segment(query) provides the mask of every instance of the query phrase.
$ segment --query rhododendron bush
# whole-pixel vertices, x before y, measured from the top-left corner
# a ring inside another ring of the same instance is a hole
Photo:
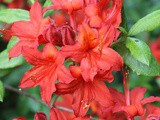
[[[3,43],[7,46],[0,54],[0,76],[2,80],[0,83],[0,101],[9,101],[9,103],[3,103],[4,107],[16,99],[14,96],[8,100],[6,91],[4,94],[4,89],[21,94],[20,102],[16,102],[20,109],[9,119],[18,120],[25,120],[29,119],[40,120],[128,120],[160,120],[160,107],[159,109],[160,95],[159,79],[160,71],[160,44],[159,40],[155,42],[148,41],[149,37],[149,33],[160,27],[160,9],[157,9],[140,19],[135,21],[134,25],[129,24],[128,20],[131,16],[126,14],[127,10],[123,0],[45,0],[32,0],[28,1],[24,0],[1,0],[1,3],[6,7],[0,11],[1,30],[0,31]],[[31,112],[35,114],[29,118],[24,114]],[[28,96],[30,99],[30,104],[24,105]],[[27,105],[31,111],[24,112]],[[16,75],[16,82],[12,82]],[[12,77],[7,77],[12,73]],[[20,73],[22,71],[22,77]]]

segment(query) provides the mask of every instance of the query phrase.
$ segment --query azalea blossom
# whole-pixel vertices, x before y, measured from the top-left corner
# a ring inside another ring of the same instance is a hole
[[[159,120],[160,118],[160,108],[151,104],[148,104],[146,107],[146,112],[143,117],[142,115],[140,118],[140,120],[154,120],[152,119],[157,120]]]
[[[74,79],[70,84],[66,84],[60,83],[56,84],[57,91],[55,92],[58,94],[72,94],[73,92],[73,101],[72,105],[75,115],[81,117],[85,116],[85,115],[89,108],[92,101],[98,101],[100,104],[109,108],[113,106],[114,104],[114,102],[110,93],[103,80],[104,78],[108,80],[108,81],[112,81],[113,77],[111,76],[111,72],[108,71],[108,74],[102,77],[99,75],[96,76],[93,81],[85,81],[83,77],[82,78],[82,73],[80,67],[70,66],[71,74],[72,72],[73,77],[75,77],[75,81]],[[100,93],[102,94],[99,94]]]
[[[97,30],[91,29],[88,25],[84,24],[79,27],[79,34],[77,38],[77,42],[73,45],[67,45],[63,47],[62,48],[61,50],[63,55],[67,57],[70,57],[73,61],[80,62],[80,66],[82,70],[82,76],[83,76],[85,81],[93,80],[94,76],[97,74],[98,70],[101,70],[106,71],[110,69],[112,67],[113,70],[119,70],[121,69],[123,65],[123,61],[120,55],[117,53],[112,49],[108,47],[112,42],[114,38],[114,29],[113,31],[112,27],[107,27],[105,30],[103,29],[98,32]],[[106,35],[102,34],[102,33],[106,32],[107,31]]]
[[[51,104],[48,102],[50,102],[52,95],[56,90],[55,86],[56,80],[59,80],[59,82],[66,83],[70,83],[73,79],[73,78],[70,73],[67,69],[63,64],[65,58],[61,55],[57,49],[51,44],[49,43],[45,45],[42,52],[36,49],[25,47],[22,49],[22,53],[23,55],[29,63],[33,65],[34,67],[25,73],[20,83],[19,87],[22,88],[29,88],[34,87],[38,85],[41,87],[41,95],[43,100],[48,104]]]
[[[145,91],[146,93],[146,88],[142,87],[137,87],[133,89],[130,93],[130,104],[128,105],[126,105],[125,98],[124,94],[114,89],[110,89],[110,91],[116,103],[113,109],[113,113],[119,112],[121,111],[125,112],[127,117],[129,118],[127,119],[134,119],[134,117],[139,116],[141,116],[145,114],[145,110],[144,105],[145,105],[152,102],[159,101],[160,101],[160,97],[155,97],[151,96],[148,98],[143,98],[144,96]]]
[[[42,8],[38,2],[35,2],[32,6],[30,12],[30,21],[20,21],[16,22],[12,25],[11,30],[13,36],[17,36],[19,38],[19,42],[10,50],[9,56],[10,58],[15,57],[21,54],[22,47],[24,46],[28,46],[33,48],[37,48],[38,44],[39,46],[38,40],[39,35],[41,35],[43,30],[46,26],[52,22],[52,20],[48,17],[43,19]]]

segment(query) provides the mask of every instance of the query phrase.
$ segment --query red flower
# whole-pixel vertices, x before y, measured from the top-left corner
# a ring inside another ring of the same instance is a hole
[[[100,77],[97,75],[94,79],[93,81],[85,81],[82,75],[80,67],[70,66],[70,69],[72,74],[75,78],[75,80],[69,84],[65,84],[59,83],[56,85],[57,90],[56,93],[59,94],[64,94],[73,93],[73,101],[72,106],[74,110],[75,115],[81,117],[85,116],[85,115],[89,108],[91,102],[95,100],[96,101],[97,101],[102,105],[108,107],[114,106],[113,105],[114,103],[108,89],[103,81],[104,77]],[[110,76],[111,74],[111,72],[109,72],[108,79],[108,81],[110,81],[109,79],[114,79]],[[106,75],[105,78],[107,79]]]
[[[77,62],[80,62],[80,67],[82,70],[82,75],[85,81],[92,81],[95,75],[97,74],[98,70],[105,71],[109,70],[112,66],[112,70],[119,70],[122,68],[123,64],[123,60],[121,56],[116,52],[112,49],[107,47],[112,44],[112,42],[114,39],[114,30],[112,29],[112,25],[111,27],[107,26],[99,31],[90,28],[87,24],[84,24],[79,27],[79,33],[77,39],[77,43],[74,45],[67,46],[69,45],[63,46],[61,50],[63,55],[64,55],[67,57],[71,57],[71,59]]]
[[[141,117],[140,116],[140,120],[159,120],[160,118],[160,108],[151,104],[147,105],[146,108],[147,110],[145,115]]]
[[[50,42],[54,44],[55,45],[61,46],[66,45],[71,45],[75,43],[74,38],[75,40],[75,33],[72,28],[68,25],[67,24],[59,27],[55,27],[55,25],[53,24],[51,24],[47,26],[44,30],[41,36],[39,36],[39,38],[43,38],[39,40],[39,43],[43,43]]]
[[[73,78],[72,77],[68,70],[67,70],[63,64],[63,63],[65,59],[52,44],[49,43],[44,47],[43,52],[38,51],[37,49],[33,49],[28,47],[24,47],[22,51],[23,56],[26,58],[27,62],[28,62],[34,66],[34,67],[24,74],[19,86],[21,88],[27,88],[34,87],[38,85],[41,87],[41,95],[43,100],[48,104],[49,104],[52,95],[55,91],[56,90],[55,85],[56,80],[59,80],[59,82],[66,83],[67,83],[71,82]]]
[[[96,3],[90,2],[92,3],[88,3],[87,7],[85,9],[86,16],[89,18],[90,26],[93,27],[101,27],[102,25],[102,23],[111,24],[115,26],[117,28],[118,28],[121,22],[121,12],[122,4],[122,0],[100,0],[100,1]],[[107,6],[112,6],[109,8],[107,8]]]
[[[151,51],[154,56],[157,60],[160,65],[160,38],[156,41],[151,43],[150,46]]]
[[[14,120],[26,120],[26,118],[22,116],[17,118],[11,119]]]
[[[72,11],[76,11],[77,10],[82,9],[82,8],[84,5],[84,1],[82,0],[51,0],[54,4],[54,8],[58,10],[62,9],[63,10],[68,11],[66,12],[71,13]]]
[[[68,14],[64,11],[63,10],[59,10],[57,13],[56,11],[54,12],[52,18],[53,16],[55,26],[58,27],[65,25],[67,23],[69,23],[69,18]]]
[[[66,118],[66,117],[63,113],[63,112],[55,108],[52,108],[50,112],[50,120],[89,120],[89,116],[79,117],[71,119]]]
[[[116,112],[123,111],[125,112],[127,117],[132,119],[136,116],[140,116],[144,115],[145,111],[146,110],[142,107],[146,104],[156,101],[160,101],[160,97],[154,97],[152,96],[148,98],[144,98],[143,100],[144,94],[146,92],[146,88],[140,87],[136,87],[138,88],[134,88],[130,93],[130,105],[126,105],[125,98],[124,94],[120,92],[116,91],[118,90],[111,89],[110,91],[112,95],[113,96],[116,103],[116,105],[115,105],[113,110],[114,114]]]
[[[45,114],[41,112],[37,113],[36,113],[34,117],[34,120],[47,120],[47,118]]]
[[[15,22],[12,26],[11,30],[13,34],[12,35],[16,36],[20,39],[18,43],[12,48],[9,54],[10,57],[15,57],[21,54],[22,45],[23,46],[28,46],[34,48],[35,48],[39,45],[38,40],[39,35],[43,33],[42,32],[46,25],[50,24],[52,22],[50,18],[45,18],[44,20],[42,13],[42,8],[38,2],[35,2],[32,6],[30,12],[30,19],[32,20],[28,21],[23,21]]]
[[[126,117],[124,113],[122,112],[116,113],[112,113],[112,111],[107,109],[104,109],[106,108],[98,103],[99,102],[94,101],[93,103],[92,101],[91,107],[92,113],[93,111],[93,115],[97,115],[99,119],[100,120],[126,120]]]

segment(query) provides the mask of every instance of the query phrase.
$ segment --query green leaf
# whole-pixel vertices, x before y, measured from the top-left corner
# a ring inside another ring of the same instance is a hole
[[[0,55],[0,69],[4,69],[13,68],[20,65],[24,63],[25,60],[24,59],[22,56],[17,57],[13,58],[12,58],[10,61],[8,56],[10,55],[8,53],[13,46],[17,43],[19,39],[17,37],[13,36],[12,37],[9,42],[7,46],[7,49],[1,52]]]
[[[25,10],[19,9],[3,9],[5,10],[1,10],[0,13],[0,21],[10,24],[12,24],[14,22],[24,20],[29,20],[30,19],[29,16],[29,12]]]
[[[4,0],[5,2],[10,3],[14,0]]]
[[[150,66],[149,66],[145,64],[140,62],[133,57],[130,52],[128,48],[126,48],[125,42],[120,42],[111,47],[114,49],[123,57],[125,64],[129,67],[139,75],[142,74],[140,75],[152,76],[156,76],[160,74],[160,65],[159,67],[158,63],[155,58],[151,55],[151,57]]]
[[[4,87],[2,81],[0,79],[0,101],[3,102],[4,94],[4,90],[5,92]]]
[[[160,10],[156,10],[158,11],[155,11],[147,15],[134,24],[129,31],[129,34],[127,35],[131,36],[136,35],[142,32],[149,31],[151,31],[156,28],[160,26]]]
[[[32,5],[35,1],[36,0],[30,0],[30,2]]]
[[[43,6],[46,7],[52,5],[52,4],[51,0],[46,0],[46,1]]]
[[[11,70],[12,69],[0,69],[0,77],[2,77],[9,73]]]
[[[13,58],[10,60],[9,60],[8,56],[8,52],[9,51],[5,50],[1,52],[0,55],[0,69],[14,68],[15,67],[20,65],[24,63],[24,58],[21,56]]]
[[[134,58],[135,58],[139,61],[149,66],[151,59],[151,53],[150,49],[146,43],[144,41],[140,40],[139,40],[135,38],[128,37],[126,41],[126,46],[130,51]]]
[[[10,49],[17,43],[18,43],[19,39],[17,38],[19,37],[13,36],[12,37],[9,41],[8,45],[7,46],[7,51],[9,52]]]
[[[127,31],[122,27],[119,27],[119,30],[125,35],[127,35]]]

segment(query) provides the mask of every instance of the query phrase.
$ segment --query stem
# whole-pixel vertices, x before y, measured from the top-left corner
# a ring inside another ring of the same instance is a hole
[[[53,107],[56,102],[59,96],[57,94],[54,100],[52,106],[53,104]]]
[[[68,108],[65,108],[61,106],[56,106],[54,107],[60,110],[66,111],[70,113],[73,113],[73,110]]]
[[[127,66],[124,66],[123,71],[122,69],[123,75],[123,84],[125,96],[126,101],[126,105],[130,105],[130,96],[129,83],[130,82],[129,79],[129,69],[128,71]]]

